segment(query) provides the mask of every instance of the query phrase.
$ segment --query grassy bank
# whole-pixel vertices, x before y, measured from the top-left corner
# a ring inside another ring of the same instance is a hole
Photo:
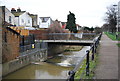
[[[108,37],[114,41],[120,41],[120,38],[118,38],[117,40],[116,35],[115,33],[105,32],[105,33]],[[117,43],[118,47],[120,47],[120,43]],[[120,35],[120,32],[118,32],[119,33]]]
[[[115,33],[105,32],[106,35],[111,39],[115,41],[116,39],[117,41],[116,37],[116,34]]]
[[[117,40],[116,35],[115,33],[105,32],[104,32],[108,37],[114,41],[118,41],[116,40],[120,41],[120,38],[118,38]],[[118,32],[119,33],[120,35],[120,32]]]
[[[92,53],[90,51],[90,60],[89,64],[90,62],[89,69],[90,70],[89,73],[90,71],[89,76],[86,76],[86,58],[84,59],[78,71],[76,72],[75,77],[76,81],[78,81],[80,79],[93,79],[95,75],[95,70],[97,65],[99,61],[98,60],[99,56],[98,51],[99,51],[99,47],[98,46],[97,52],[94,57],[94,60],[92,62],[91,57]]]
[[[120,43],[116,44],[119,46],[117,47],[120,47]]]
[[[95,55],[95,57],[94,61],[90,61],[90,65],[89,68],[90,72],[89,76],[86,76],[86,59],[83,60],[85,61],[83,61],[81,66],[77,72],[76,71],[75,78],[76,80],[81,79],[93,79],[94,75],[94,72],[96,67],[98,63],[98,55]]]

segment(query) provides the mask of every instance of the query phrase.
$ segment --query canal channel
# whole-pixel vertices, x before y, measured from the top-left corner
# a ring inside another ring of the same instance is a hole
[[[90,48],[89,46],[84,46],[80,51],[76,51],[66,52],[59,54],[52,58],[47,60],[46,62],[34,62],[27,66],[8,75],[5,77],[3,78],[6,79],[66,79],[68,76],[68,72],[74,68],[75,66],[86,53],[86,50]]]

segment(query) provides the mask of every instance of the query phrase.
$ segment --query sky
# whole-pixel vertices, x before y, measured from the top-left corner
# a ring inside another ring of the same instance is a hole
[[[101,26],[105,23],[104,19],[105,15],[105,13],[107,10],[106,8],[111,5],[117,4],[119,0],[0,0],[0,6],[6,6],[10,11],[12,7],[13,8],[17,9],[19,6],[21,10],[26,11],[32,14],[38,14],[38,17],[50,17],[54,20],[58,19],[59,21],[66,22],[67,20],[67,15],[69,14],[69,10],[70,11],[75,14],[76,20],[76,24],[78,24],[82,26],[86,26],[90,27]]]

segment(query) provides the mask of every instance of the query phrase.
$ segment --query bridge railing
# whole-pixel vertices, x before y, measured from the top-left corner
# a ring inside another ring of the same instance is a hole
[[[68,75],[69,73],[69,75],[66,81],[74,81],[75,75],[77,71],[80,67],[82,63],[86,56],[86,67],[85,72],[86,70],[86,76],[89,76],[90,72],[90,66],[89,68],[90,64],[90,57],[93,62],[94,58],[94,54],[96,53],[96,50],[99,44],[102,34],[98,34],[100,35],[95,38],[97,39],[94,39],[94,42],[92,46],[91,44],[91,48],[88,50],[87,50],[85,55],[84,56],[74,68],[73,70],[69,71]],[[92,54],[90,54],[91,51]],[[81,79],[81,78],[80,77],[80,79]]]
[[[38,40],[93,40],[96,36],[98,34],[94,33],[48,33],[40,35],[36,34],[35,36],[35,39]]]
[[[19,52],[21,53],[24,52],[31,50],[39,48],[37,49],[43,49],[47,48],[47,43],[43,42],[37,42],[39,43],[29,44],[31,45],[20,46]]]

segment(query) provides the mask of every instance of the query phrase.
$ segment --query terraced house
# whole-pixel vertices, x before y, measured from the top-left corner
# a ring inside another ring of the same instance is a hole
[[[12,8],[11,11],[12,15],[13,13],[15,17],[15,25],[18,26],[28,27],[32,27],[32,19],[29,15],[28,12],[24,11],[21,11],[21,9],[19,7],[16,11],[15,8]]]
[[[0,6],[1,13],[0,11],[1,15],[2,13],[3,20],[3,24],[15,25],[15,18],[14,14],[13,14],[4,6]]]
[[[40,17],[39,20],[39,28],[43,28],[44,29],[49,28],[49,27],[53,22],[52,18],[50,17]]]

